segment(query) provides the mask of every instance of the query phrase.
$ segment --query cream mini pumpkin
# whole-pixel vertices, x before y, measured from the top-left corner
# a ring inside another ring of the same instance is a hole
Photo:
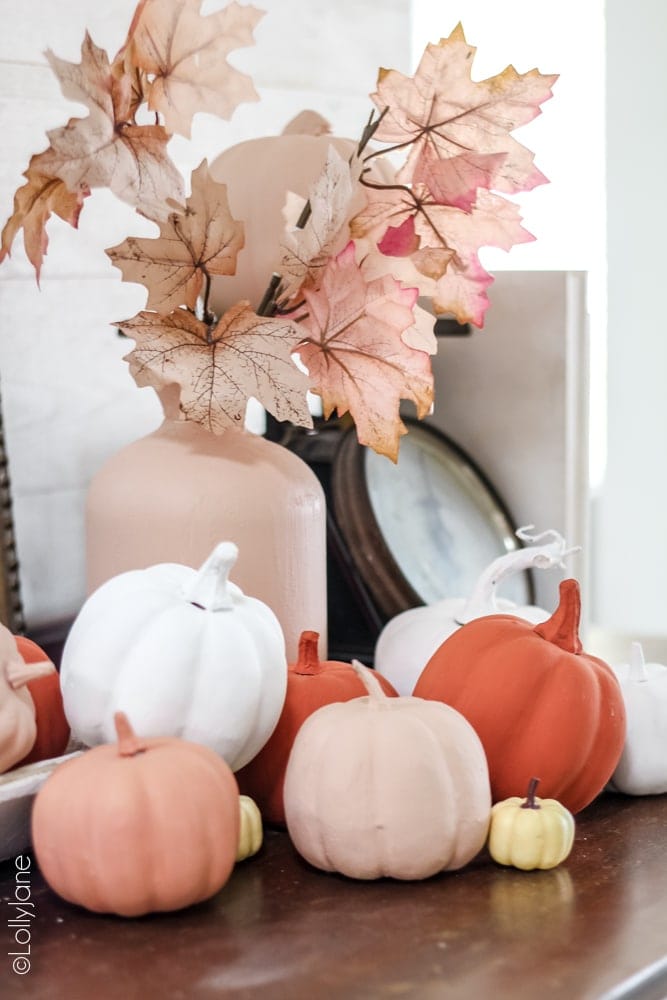
[[[239,839],[236,856],[236,862],[241,861],[253,856],[260,850],[263,840],[263,827],[261,814],[258,806],[251,797],[242,794],[239,796],[240,828]]]
[[[288,763],[284,787],[284,801],[287,829],[297,851],[314,866],[363,880],[388,876],[400,879],[423,879],[441,871],[461,868],[481,850],[487,837],[491,803],[488,771],[484,751],[474,730],[459,713],[444,704],[410,697],[386,697],[373,672],[355,664],[369,692],[368,696],[320,707],[303,724],[296,737]]]
[[[629,664],[611,665],[621,687],[626,713],[627,730],[623,751],[610,783],[612,789],[629,795],[647,795],[667,793],[667,666],[659,663],[646,662],[641,644],[636,642],[632,644]]]
[[[525,798],[511,797],[495,804],[491,813],[488,847],[491,857],[500,864],[526,870],[554,868],[567,858],[573,846],[575,827],[574,817],[562,804],[553,799],[540,799],[535,794],[539,779],[532,778]]]
[[[287,681],[287,664],[283,634],[274,613],[263,603],[246,595],[227,578],[238,553],[235,544],[223,541],[199,570],[176,564],[162,564],[121,574],[104,583],[84,604],[68,636],[62,656],[61,681],[65,711],[74,735],[88,746],[111,741],[114,737],[114,713],[124,710],[133,726],[146,737],[169,735],[205,744],[220,754],[235,771],[253,757],[268,739],[282,711]]]
[[[576,549],[567,549],[564,539],[557,531],[549,530],[534,536],[528,534],[528,527],[517,531],[519,538],[534,543],[501,556],[491,562],[480,575],[469,597],[445,598],[428,605],[406,610],[393,617],[380,632],[375,648],[374,663],[377,670],[390,681],[401,695],[411,694],[422,670],[443,641],[464,624],[477,618],[498,613],[512,614],[536,624],[549,618],[549,611],[535,605],[520,605],[498,596],[497,589],[506,581],[517,574],[536,568],[545,569],[563,565],[564,557]]]

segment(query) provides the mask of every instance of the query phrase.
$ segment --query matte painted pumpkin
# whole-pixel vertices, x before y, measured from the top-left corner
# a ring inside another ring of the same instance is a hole
[[[172,738],[138,739],[123,713],[116,713],[117,743],[97,747],[57,767],[36,795],[32,816],[32,842],[39,866],[49,886],[64,899],[96,912],[132,917],[152,912],[177,910],[211,897],[225,884],[233,868],[239,840],[240,818],[238,788],[231,770],[219,756],[203,745]]]
[[[256,803],[249,796],[241,794],[239,798],[240,824],[239,840],[237,848],[236,861],[242,861],[254,855],[260,850],[263,840],[263,827],[261,813]]]
[[[59,675],[54,665],[38,644],[24,636],[16,636],[15,640],[18,651],[26,664],[43,664],[45,672],[27,682],[27,689],[34,703],[37,732],[35,741],[29,753],[15,765],[16,767],[62,755],[66,750],[70,736],[70,729],[65,715]]]
[[[4,772],[22,761],[32,749],[37,737],[37,727],[35,705],[27,687],[27,683],[39,677],[53,665],[43,662],[26,664],[17,647],[14,636],[5,626],[0,624],[0,773]]]
[[[310,630],[301,633],[297,661],[289,666],[286,698],[278,724],[268,741],[253,760],[237,773],[240,790],[255,799],[266,822],[284,826],[285,818],[283,798],[284,778],[290,752],[297,733],[306,718],[323,705],[345,701],[363,696],[368,690],[352,664],[336,661],[321,661],[318,656],[318,633]],[[395,689],[382,677],[377,677],[386,695],[396,695]]]
[[[355,664],[368,690],[368,696],[321,707],[304,722],[294,742],[285,777],[284,798],[287,829],[297,851],[314,866],[363,880],[387,876],[400,879],[423,879],[441,871],[461,868],[482,849],[487,836],[491,804],[487,764],[479,738],[463,717],[447,705],[410,697],[387,697],[373,672]]]
[[[610,784],[611,789],[630,795],[647,795],[667,793],[667,666],[657,663],[645,662],[641,642],[632,643],[630,662],[612,667],[620,683],[627,715],[627,730],[624,748]]]
[[[574,842],[575,822],[571,813],[555,800],[539,798],[535,794],[540,779],[531,779],[525,798],[515,797],[496,803],[492,809],[488,845],[490,855],[498,863],[523,870],[546,869],[554,868],[567,858],[570,853]]]
[[[527,546],[505,554],[492,561],[479,576],[469,597],[452,597],[401,612],[388,621],[379,634],[374,653],[374,666],[390,680],[400,694],[411,694],[422,670],[443,641],[464,624],[478,617],[501,613],[510,613],[534,623],[546,620],[550,612],[536,605],[519,605],[496,594],[503,582],[515,575],[534,568],[545,569],[562,565],[564,556],[575,550],[566,548],[565,541],[559,533],[550,529],[536,536],[527,535],[527,529],[521,529],[516,533],[520,538],[542,543]]]
[[[272,733],[282,710],[288,677],[283,634],[274,613],[262,602],[246,595],[227,578],[239,551],[232,542],[220,543],[199,571],[179,564],[162,564],[116,576],[103,585],[85,602],[68,636],[62,656],[61,681],[66,714],[74,734],[88,746],[113,740],[113,716],[119,709],[126,712],[133,725],[146,736],[173,735],[205,744],[220,754],[235,771],[254,756]]]
[[[578,635],[580,596],[576,579],[561,582],[559,606],[549,620],[536,626],[511,615],[496,615],[473,620],[446,639],[429,661],[415,687],[415,696],[442,700],[460,711],[477,731],[486,752],[494,802],[523,793],[533,774],[539,774],[545,796],[556,799],[573,813],[580,811],[602,791],[620,759],[626,732],[625,710],[621,690],[612,670],[605,662],[584,652]]]

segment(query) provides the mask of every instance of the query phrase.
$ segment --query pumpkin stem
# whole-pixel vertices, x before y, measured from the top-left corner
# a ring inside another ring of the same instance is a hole
[[[577,654],[581,653],[583,648],[578,633],[581,609],[581,605],[579,585],[574,578],[561,581],[559,589],[559,604],[551,617],[546,621],[535,626],[534,632],[546,640],[553,643],[565,651]]]
[[[209,611],[230,610],[233,606],[232,599],[228,586],[228,575],[238,556],[238,548],[232,541],[219,543],[198,571],[193,584],[189,591],[188,596],[190,603]]]
[[[630,663],[630,668],[629,675],[631,679],[637,682],[644,682],[648,681],[648,674],[646,668],[645,660],[642,646],[640,642],[634,642],[631,644]]]
[[[122,712],[116,712],[114,715],[114,725],[116,730],[118,745],[118,751],[120,756],[134,756],[139,753],[145,752],[147,748],[146,743],[136,736],[126,715]]]
[[[10,687],[15,690],[40,677],[46,676],[54,672],[56,668],[50,660],[46,659],[42,661],[31,663],[26,663],[18,653],[18,655],[5,662],[5,674]]]
[[[522,803],[521,808],[530,809],[541,809],[540,805],[536,802],[535,793],[540,779],[534,777],[530,779],[527,791],[526,800]]]
[[[556,566],[563,566],[565,556],[580,550],[580,546],[567,549],[564,538],[554,529],[549,529],[536,535],[527,534],[534,527],[530,525],[517,529],[516,534],[521,540],[542,544],[535,544],[517,549],[497,558],[486,567],[477,579],[471,594],[460,614],[456,619],[457,624],[462,625],[476,618],[493,613],[497,613],[496,589],[500,583],[517,573],[533,568],[550,568]]]
[[[299,639],[298,648],[298,655],[297,662],[295,666],[295,672],[299,674],[313,675],[321,673],[323,668],[318,655],[318,649],[319,633],[315,631],[311,631],[307,630],[302,632]]]
[[[351,665],[365,686],[371,699],[375,701],[391,701],[395,700],[388,697],[384,691],[373,671],[369,669],[357,660],[352,660]]]

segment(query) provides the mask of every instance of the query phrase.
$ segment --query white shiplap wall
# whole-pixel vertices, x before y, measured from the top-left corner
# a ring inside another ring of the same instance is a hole
[[[84,596],[84,497],[90,478],[111,453],[156,426],[161,416],[152,391],[136,389],[121,359],[128,348],[109,325],[142,309],[145,298],[140,286],[122,283],[103,251],[131,233],[142,233],[142,223],[131,210],[103,191],[95,191],[86,203],[77,232],[54,218],[49,227],[50,246],[38,291],[19,236],[11,258],[0,267],[0,382],[10,464],[24,607],[29,625],[41,624],[76,612]],[[409,0],[337,0],[266,0],[255,5],[267,13],[255,31],[257,46],[234,53],[229,60],[253,77],[262,101],[240,107],[230,123],[198,115],[191,144],[174,139],[173,156],[186,173],[200,161],[245,138],[278,133],[290,118],[305,107],[313,107],[330,120],[337,135],[358,136],[372,106],[368,99],[380,65],[408,71],[410,47]],[[42,53],[49,46],[60,57],[78,62],[84,29],[112,56],[122,43],[135,6],[134,0],[68,0],[65,5],[48,0],[0,1],[0,227],[11,212],[12,199],[31,154],[46,147],[45,133],[83,110],[64,99]],[[204,2],[204,13],[224,5],[220,2]]]

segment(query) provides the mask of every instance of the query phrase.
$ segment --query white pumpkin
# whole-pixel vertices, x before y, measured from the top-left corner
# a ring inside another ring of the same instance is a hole
[[[270,736],[278,720],[286,695],[287,665],[283,633],[275,615],[265,603],[246,595],[227,578],[239,552],[233,542],[220,543],[199,571],[180,564],[161,564],[117,575],[98,588],[84,604],[69,633],[62,655],[61,682],[65,712],[74,736],[89,746],[114,741],[114,712],[123,711],[141,737],[174,736],[208,745],[236,771],[255,756]]]
[[[550,618],[550,612],[536,605],[519,605],[497,596],[497,588],[507,578],[531,568],[544,569],[563,565],[564,556],[579,549],[565,547],[564,539],[557,531],[549,530],[535,536],[528,535],[528,527],[516,531],[518,538],[536,543],[516,550],[499,557],[490,563],[480,575],[469,597],[446,598],[431,604],[407,610],[393,617],[381,631],[375,647],[374,666],[394,687],[401,695],[411,694],[422,671],[432,655],[446,639],[462,625],[476,618],[499,613],[512,614],[536,624]]]
[[[627,730],[625,744],[621,757],[610,783],[611,789],[630,795],[647,795],[667,793],[667,666],[657,663],[645,662],[642,646],[638,641],[632,644],[630,662],[612,666],[620,684],[626,709]]]

